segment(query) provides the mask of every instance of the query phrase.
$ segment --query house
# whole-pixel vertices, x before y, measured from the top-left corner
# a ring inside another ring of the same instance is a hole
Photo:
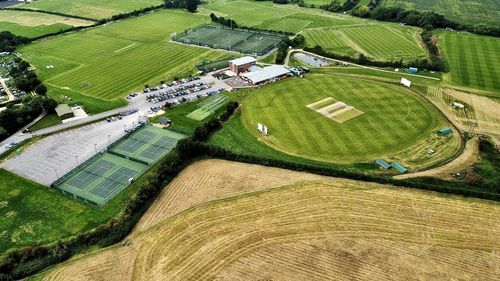
[[[252,57],[248,56],[244,57],[243,57],[229,61],[229,70],[233,72],[237,75],[241,73],[247,72],[251,66],[256,65],[256,59]]]

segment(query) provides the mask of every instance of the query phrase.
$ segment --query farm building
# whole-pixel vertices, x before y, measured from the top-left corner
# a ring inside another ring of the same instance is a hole
[[[229,69],[237,75],[241,73],[249,71],[249,68],[254,65],[256,65],[256,59],[252,57],[248,56],[240,58],[229,61]]]
[[[60,119],[65,119],[69,118],[74,117],[74,115],[73,111],[69,106],[68,104],[59,104],[55,109],[56,113]]]
[[[241,77],[254,85],[259,85],[271,81],[279,79],[291,75],[291,73],[288,69],[283,66],[279,65],[270,65],[272,66],[265,67],[257,71],[250,72],[240,75]]]
[[[452,129],[450,128],[445,128],[438,130],[439,134],[444,135],[448,135],[452,133]]]

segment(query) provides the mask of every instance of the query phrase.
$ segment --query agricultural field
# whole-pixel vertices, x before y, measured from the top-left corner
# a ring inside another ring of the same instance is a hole
[[[68,29],[74,26],[86,26],[91,25],[95,22],[67,17],[38,13],[9,10],[0,10],[0,32],[5,31],[9,31],[16,35],[32,38],[47,34],[53,33],[62,30]]]
[[[432,11],[443,15],[449,19],[457,21],[461,23],[479,24],[482,23],[497,27],[500,23],[500,2],[496,0],[477,0],[473,1],[465,0],[383,0],[380,5],[386,7],[401,7],[409,10],[428,11]]]
[[[396,157],[401,152],[413,147],[419,147],[419,150],[428,151],[419,145],[423,143],[429,146],[436,144],[433,131],[449,125],[436,110],[416,94],[396,86],[359,79],[341,78],[329,75],[310,74],[305,79],[290,79],[253,91],[243,102],[241,119],[244,126],[254,137],[276,149],[291,154],[326,162],[347,163],[366,161],[382,157]],[[307,107],[308,105],[329,97],[352,106],[364,114],[344,123],[338,123]],[[453,145],[441,155],[434,155],[435,159],[447,159],[457,152],[460,145],[455,131],[455,136],[446,142]],[[258,135],[257,122],[266,125],[270,131],[270,136]],[[311,89],[307,95],[303,95],[303,89]],[[404,163],[411,164],[405,159],[398,159]]]
[[[448,64],[450,72],[445,76],[446,80],[454,85],[483,90],[490,91],[490,95],[494,97],[499,97],[500,83],[500,39],[493,37],[454,32],[443,31],[437,34],[440,48]]]
[[[131,193],[132,189],[122,193],[119,197],[104,208],[96,208],[82,202],[68,198],[54,190],[22,178],[4,170],[0,170],[0,222],[0,253],[5,253],[8,249],[26,246],[32,246],[54,242],[60,239],[90,230],[114,217],[121,209],[122,204],[127,200]]]
[[[117,14],[129,12],[140,9],[161,4],[164,1],[158,0],[106,0],[108,1],[92,0],[70,1],[64,0],[40,0],[25,4],[20,4],[14,7],[27,8],[62,13],[72,15],[80,16],[97,19],[108,18]]]
[[[358,54],[365,54],[366,56],[375,60],[388,61],[398,61],[401,59],[408,61],[426,57],[426,53],[422,46],[417,41],[419,31],[415,28],[406,27],[402,27],[392,24],[369,24],[351,27],[339,27],[319,29],[312,29],[304,31],[303,34],[309,47],[320,46],[328,52],[337,53],[343,55],[352,56]]]
[[[22,56],[37,68],[37,73],[49,90],[49,95],[59,99],[66,96],[85,105],[90,112],[95,113],[124,102],[120,99],[132,91],[141,89],[145,84],[156,85],[162,80],[168,81],[176,77],[181,77],[194,74],[196,70],[195,66],[205,59],[214,60],[228,56],[225,52],[170,43],[170,36],[173,32],[183,30],[200,24],[206,21],[206,17],[190,14],[186,12],[170,10],[162,10],[143,16],[117,22],[91,29],[60,36],[28,45],[19,49]],[[104,104],[110,104],[108,108],[104,108]],[[47,68],[50,64],[54,68]]]
[[[500,233],[498,203],[452,196],[441,196],[434,193],[343,179],[330,178],[279,169],[218,160],[206,160],[195,163],[183,171],[163,192],[140,221],[134,232],[119,245],[78,257],[62,264],[37,277],[38,280],[87,280],[91,279],[122,280],[247,280],[249,275],[258,280],[320,280],[333,278],[345,280],[356,279],[384,280],[391,279],[466,279],[495,280],[499,256],[494,254],[498,249],[496,238]]]

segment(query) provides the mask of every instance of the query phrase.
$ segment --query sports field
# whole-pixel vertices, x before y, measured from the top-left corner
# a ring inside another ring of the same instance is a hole
[[[209,25],[206,25],[199,28],[186,30],[184,33],[178,34],[173,38],[176,41],[188,44],[203,46],[231,51],[235,51],[246,54],[264,55],[265,54],[277,46],[285,37],[266,33],[260,33],[236,29],[230,29],[222,26],[218,27]]]
[[[206,5],[200,6],[200,9],[216,13],[218,15],[235,19],[239,25],[248,26],[252,26],[264,29],[279,30],[296,33],[305,28],[358,24],[365,21],[365,20],[335,13],[331,13],[319,10],[306,9],[293,5],[282,5],[276,4],[266,1],[238,0],[234,1],[230,0],[215,0]]]
[[[375,60],[393,61],[402,59],[406,61],[427,57],[425,51],[419,44],[416,39],[418,36],[418,30],[413,28],[405,27],[400,27],[393,24],[372,24],[352,27],[341,27],[306,30],[303,34],[309,47],[313,47],[317,45],[330,52],[350,56],[361,53]]]
[[[439,45],[449,66],[450,71],[446,78],[454,84],[461,86],[486,90],[491,91],[494,96],[499,97],[500,83],[500,40],[499,38],[454,32],[441,31],[438,35]]]
[[[130,183],[129,179],[135,180],[139,177],[151,166],[172,150],[180,139],[186,136],[174,132],[155,128],[151,126],[147,125],[127,136],[109,148],[107,152],[97,156],[78,167],[54,183],[55,188],[63,193],[75,198],[94,205],[102,206],[127,187]]]
[[[434,193],[351,180],[330,178],[267,167],[216,160],[208,160],[195,163],[182,172],[162,193],[140,221],[136,230],[119,245],[78,257],[53,268],[40,277],[41,280],[166,280],[247,280],[250,275],[255,280],[438,280],[446,279],[463,280],[470,279],[495,280],[500,257],[495,254],[498,249],[497,237],[500,230],[498,204],[487,201],[468,199],[456,196],[438,196]]]
[[[178,140],[185,138],[187,136],[171,131],[158,129],[151,126],[145,126],[145,127],[125,137],[120,143],[115,145],[109,149],[109,152],[116,155],[121,155],[122,157],[145,163],[151,165],[157,162],[161,158],[170,152],[175,146]]]
[[[498,26],[500,23],[500,2],[496,0],[477,0],[473,1],[465,0],[383,0],[380,5],[387,7],[393,7],[393,6],[422,11],[433,11],[443,15],[448,18],[459,22],[460,23],[470,23],[475,24],[484,23],[494,26]]]
[[[21,4],[15,7],[29,8],[62,13],[72,15],[82,16],[97,19],[108,18],[114,15],[147,7],[158,5],[163,2],[159,0],[108,0],[104,1],[98,0],[82,0],[78,1],[58,0],[39,0],[26,4]]]
[[[193,74],[196,70],[195,65],[205,59],[214,60],[226,57],[227,53],[214,50],[181,45],[176,43],[169,43],[171,33],[193,27],[206,21],[206,17],[175,10],[162,10],[140,17],[124,20],[88,30],[56,37],[31,44],[18,49],[23,57],[37,67],[39,76],[49,88],[49,94],[57,98],[64,95],[77,99],[89,107],[92,113],[101,110],[98,100],[103,104],[119,99],[134,90],[141,89],[145,84],[156,85],[162,80],[168,81],[176,77],[181,77]],[[85,102],[86,95],[91,101],[88,106]],[[47,70],[46,65],[52,65],[55,67]],[[57,91],[50,91],[54,87]],[[91,106],[95,105],[96,109]]]
[[[0,10],[0,32],[5,31],[9,31],[16,35],[31,38],[47,34],[56,32],[70,28],[73,26],[85,26],[93,24],[93,22],[89,21],[47,14],[9,10]]]
[[[208,116],[212,115],[220,108],[224,105],[228,97],[220,95],[216,95],[209,98],[202,102],[197,109],[188,114],[187,117],[197,121],[201,121],[208,117]]]
[[[246,129],[263,142],[286,153],[324,161],[343,163],[365,161],[376,158],[392,156],[429,138],[434,130],[440,126],[447,126],[447,124],[437,111],[417,95],[401,87],[359,79],[341,78],[329,75],[310,74],[303,79],[290,79],[253,91],[243,103],[241,119]],[[364,114],[342,124],[333,121],[307,107],[308,105],[329,97],[354,107]],[[264,137],[257,133],[257,123],[262,123],[269,128],[270,136]],[[312,89],[305,93],[302,89]]]

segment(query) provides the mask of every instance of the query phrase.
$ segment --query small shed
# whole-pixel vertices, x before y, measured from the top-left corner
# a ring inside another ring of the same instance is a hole
[[[398,163],[399,162],[394,161],[393,163],[392,161],[392,165],[391,163],[392,167],[393,167],[401,173],[404,173],[408,171],[405,167]]]
[[[451,128],[445,128],[438,130],[438,133],[442,135],[448,135],[452,133],[453,132]]]
[[[409,67],[408,70],[408,72],[413,73],[417,73],[418,72],[418,68],[413,67]]]
[[[56,114],[57,114],[60,119],[65,119],[69,118],[74,117],[74,115],[73,111],[69,106],[68,104],[59,104],[55,109]]]
[[[172,120],[166,117],[160,117],[158,120],[158,122],[162,125],[167,126],[171,124],[172,122],[170,121]]]
[[[389,164],[385,161],[381,159],[379,159],[375,161],[376,163],[377,164],[382,167],[382,168],[386,170],[392,167],[391,166],[390,164]]]

